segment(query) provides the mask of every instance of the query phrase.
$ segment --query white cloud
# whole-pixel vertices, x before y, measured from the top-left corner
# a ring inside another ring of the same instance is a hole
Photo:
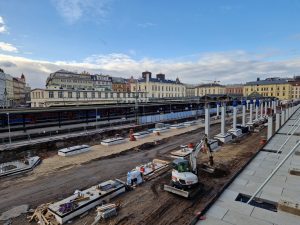
[[[136,55],[136,51],[134,49],[130,49],[128,52],[130,55],[135,56]]]
[[[1,42],[0,43],[0,50],[8,52],[16,52],[14,53],[18,52],[18,49],[16,47],[9,43]]]
[[[4,22],[3,17],[0,16],[0,33],[4,33],[7,32],[6,26]]]
[[[142,72],[146,70],[150,71],[154,74],[161,72],[165,73],[168,79],[176,79],[178,76],[182,82],[195,84],[214,79],[220,80],[222,84],[235,83],[243,83],[254,80],[258,77],[264,78],[272,76],[281,76],[285,77],[299,74],[300,68],[300,58],[296,58],[288,60],[283,60],[271,61],[269,54],[259,54],[255,55],[242,51],[234,51],[232,52],[223,52],[200,54],[195,54],[192,59],[188,56],[187,58],[183,57],[175,59],[153,59],[145,58],[140,60],[136,60],[125,54],[116,53],[105,55],[93,55],[79,62],[75,61],[58,61],[54,62],[38,60],[15,56],[0,54],[0,66],[7,72],[15,76],[19,76],[23,72],[26,76],[27,80],[32,87],[44,87],[47,76],[52,72],[62,69],[80,72],[84,70],[93,73],[102,73],[116,76],[131,77],[129,76],[140,77]],[[266,55],[265,59],[261,55]]]
[[[102,18],[106,16],[108,8],[108,3],[112,1],[113,0],[52,0],[55,5],[56,8],[59,13],[68,23],[72,24],[76,22],[83,17],[88,18],[95,16]]]

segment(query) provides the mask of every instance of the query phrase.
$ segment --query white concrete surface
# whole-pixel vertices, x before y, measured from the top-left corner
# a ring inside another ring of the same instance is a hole
[[[263,151],[264,150],[273,150],[277,151],[282,145],[288,136],[281,132],[289,130],[290,125],[289,120],[270,140],[267,144],[250,163],[228,187],[207,212],[205,220],[198,221],[198,225],[254,225],[293,225],[300,224],[300,216],[288,213],[278,210],[276,212],[236,201],[238,194],[252,195],[270,174],[279,163],[300,139],[299,135],[293,135],[282,149],[282,153],[277,155],[276,153]],[[300,204],[300,176],[290,175],[288,169],[295,168],[300,169],[300,155],[293,154],[275,174],[263,189],[258,193],[257,197],[265,201],[274,202],[275,204],[281,200],[285,200]],[[294,120],[300,117],[300,108],[289,119]],[[295,150],[300,151],[300,147]]]

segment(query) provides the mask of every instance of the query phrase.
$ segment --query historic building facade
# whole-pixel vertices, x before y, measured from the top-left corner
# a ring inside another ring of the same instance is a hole
[[[292,99],[292,86],[288,79],[278,78],[268,78],[264,80],[260,80],[258,77],[257,80],[252,82],[248,82],[244,85],[243,89],[243,93],[246,98],[248,96],[255,92],[259,94],[264,97],[275,97],[281,100],[288,100]]]
[[[148,97],[151,98],[173,98],[177,97],[177,98],[186,96],[186,88],[184,84],[180,82],[181,81],[177,78],[174,82],[174,80],[169,80],[165,79],[165,74],[158,74],[157,73],[156,78],[152,78],[152,73],[147,71],[142,73],[142,78],[140,79],[135,80],[135,82],[131,82],[131,92],[139,91],[143,92],[147,92]]]

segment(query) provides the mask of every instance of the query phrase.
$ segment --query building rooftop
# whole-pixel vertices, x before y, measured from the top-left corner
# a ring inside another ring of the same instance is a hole
[[[281,154],[275,154],[287,138],[287,134],[296,120],[300,118],[300,109],[298,109],[291,117],[278,131],[258,153],[225,190],[206,213],[206,218],[196,224],[199,225],[280,225],[294,225],[299,224],[300,216],[290,213],[277,209],[277,205],[279,201],[287,201],[296,204],[300,203],[300,177],[295,175],[290,175],[290,170],[300,169],[300,146],[296,149],[294,154],[283,164],[262,190],[258,193],[257,197],[261,201],[258,205],[244,203],[243,196],[250,197],[258,188],[294,146],[299,140],[300,129],[298,128],[283,148]],[[298,215],[300,211],[298,208]]]
[[[122,84],[127,83],[127,79],[120,77],[112,77],[112,82],[115,83],[124,83]]]
[[[165,83],[174,84],[182,84],[182,83],[177,81],[164,79],[153,78],[149,78],[149,82]],[[138,79],[138,82],[146,82],[146,79],[142,78]]]
[[[186,88],[194,88],[198,85],[195,84],[184,84]]]
[[[255,81],[249,82],[248,82],[244,85],[262,85],[277,84],[287,84],[288,82],[288,80],[287,79],[279,78],[266,78],[268,79]]]
[[[223,85],[221,85],[217,83],[208,83],[204,84],[200,84],[195,87],[226,87]]]

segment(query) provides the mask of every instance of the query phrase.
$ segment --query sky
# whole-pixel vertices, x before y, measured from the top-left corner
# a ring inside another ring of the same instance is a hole
[[[300,73],[300,0],[185,0],[52,0],[0,0],[0,66],[5,72],[15,76],[19,76],[24,73],[31,88],[44,87],[47,76],[51,73],[61,69],[80,72],[85,71],[125,77],[140,77],[143,71],[150,71],[154,74],[159,73],[165,73],[167,78],[174,79],[178,77],[182,82],[195,84],[217,80],[222,84],[242,83],[260,78],[273,77],[291,77]]]

